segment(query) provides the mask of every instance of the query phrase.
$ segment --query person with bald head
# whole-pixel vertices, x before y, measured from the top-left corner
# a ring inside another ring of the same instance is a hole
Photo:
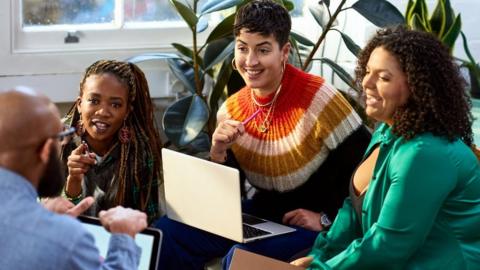
[[[60,215],[51,211],[64,212],[76,216],[92,203],[93,198],[86,198],[82,205],[65,205],[61,198],[54,198],[44,203],[45,208],[37,201],[38,197],[54,197],[59,195],[65,183],[59,160],[60,142],[75,130],[64,130],[57,108],[48,98],[28,89],[18,88],[0,92],[0,155],[0,226],[0,264],[2,269],[35,269],[39,270],[56,269],[137,269],[141,251],[134,241],[135,235],[147,226],[147,218],[145,214],[136,210],[119,207],[100,212],[99,217],[104,227],[112,233],[107,257],[103,260],[94,244],[93,236],[75,219],[67,215]]]

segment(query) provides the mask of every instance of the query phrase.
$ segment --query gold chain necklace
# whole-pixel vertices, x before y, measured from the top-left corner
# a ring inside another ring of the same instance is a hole
[[[274,111],[275,107],[275,103],[280,93],[282,84],[280,84],[276,91],[276,92],[274,96],[271,101],[265,104],[262,104],[257,101],[253,92],[253,88],[251,91],[252,100],[255,105],[261,108],[270,105],[270,106],[264,119],[262,120],[260,125],[257,125],[257,121],[253,121],[255,126],[259,132],[266,133],[268,130],[273,120]]]

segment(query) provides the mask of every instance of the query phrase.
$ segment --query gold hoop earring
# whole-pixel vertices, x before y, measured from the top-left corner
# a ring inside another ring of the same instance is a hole
[[[237,70],[236,63],[235,62],[235,58],[233,58],[231,64],[232,62],[232,66],[233,70]]]

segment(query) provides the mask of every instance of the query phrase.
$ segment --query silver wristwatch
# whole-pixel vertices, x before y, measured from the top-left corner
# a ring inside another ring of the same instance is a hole
[[[321,213],[320,216],[320,224],[321,224],[323,228],[328,228],[332,223],[328,216],[325,213]]]

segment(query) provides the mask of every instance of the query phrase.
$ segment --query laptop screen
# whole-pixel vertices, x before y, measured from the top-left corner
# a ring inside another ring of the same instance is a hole
[[[142,249],[138,270],[155,270],[157,265],[160,251],[161,237],[161,231],[156,229],[148,228],[135,236],[135,242]],[[83,216],[79,216],[78,218],[84,226],[93,236],[95,240],[95,244],[100,253],[102,260],[106,257],[108,250],[109,242],[111,234],[107,231],[106,231],[97,218]]]

